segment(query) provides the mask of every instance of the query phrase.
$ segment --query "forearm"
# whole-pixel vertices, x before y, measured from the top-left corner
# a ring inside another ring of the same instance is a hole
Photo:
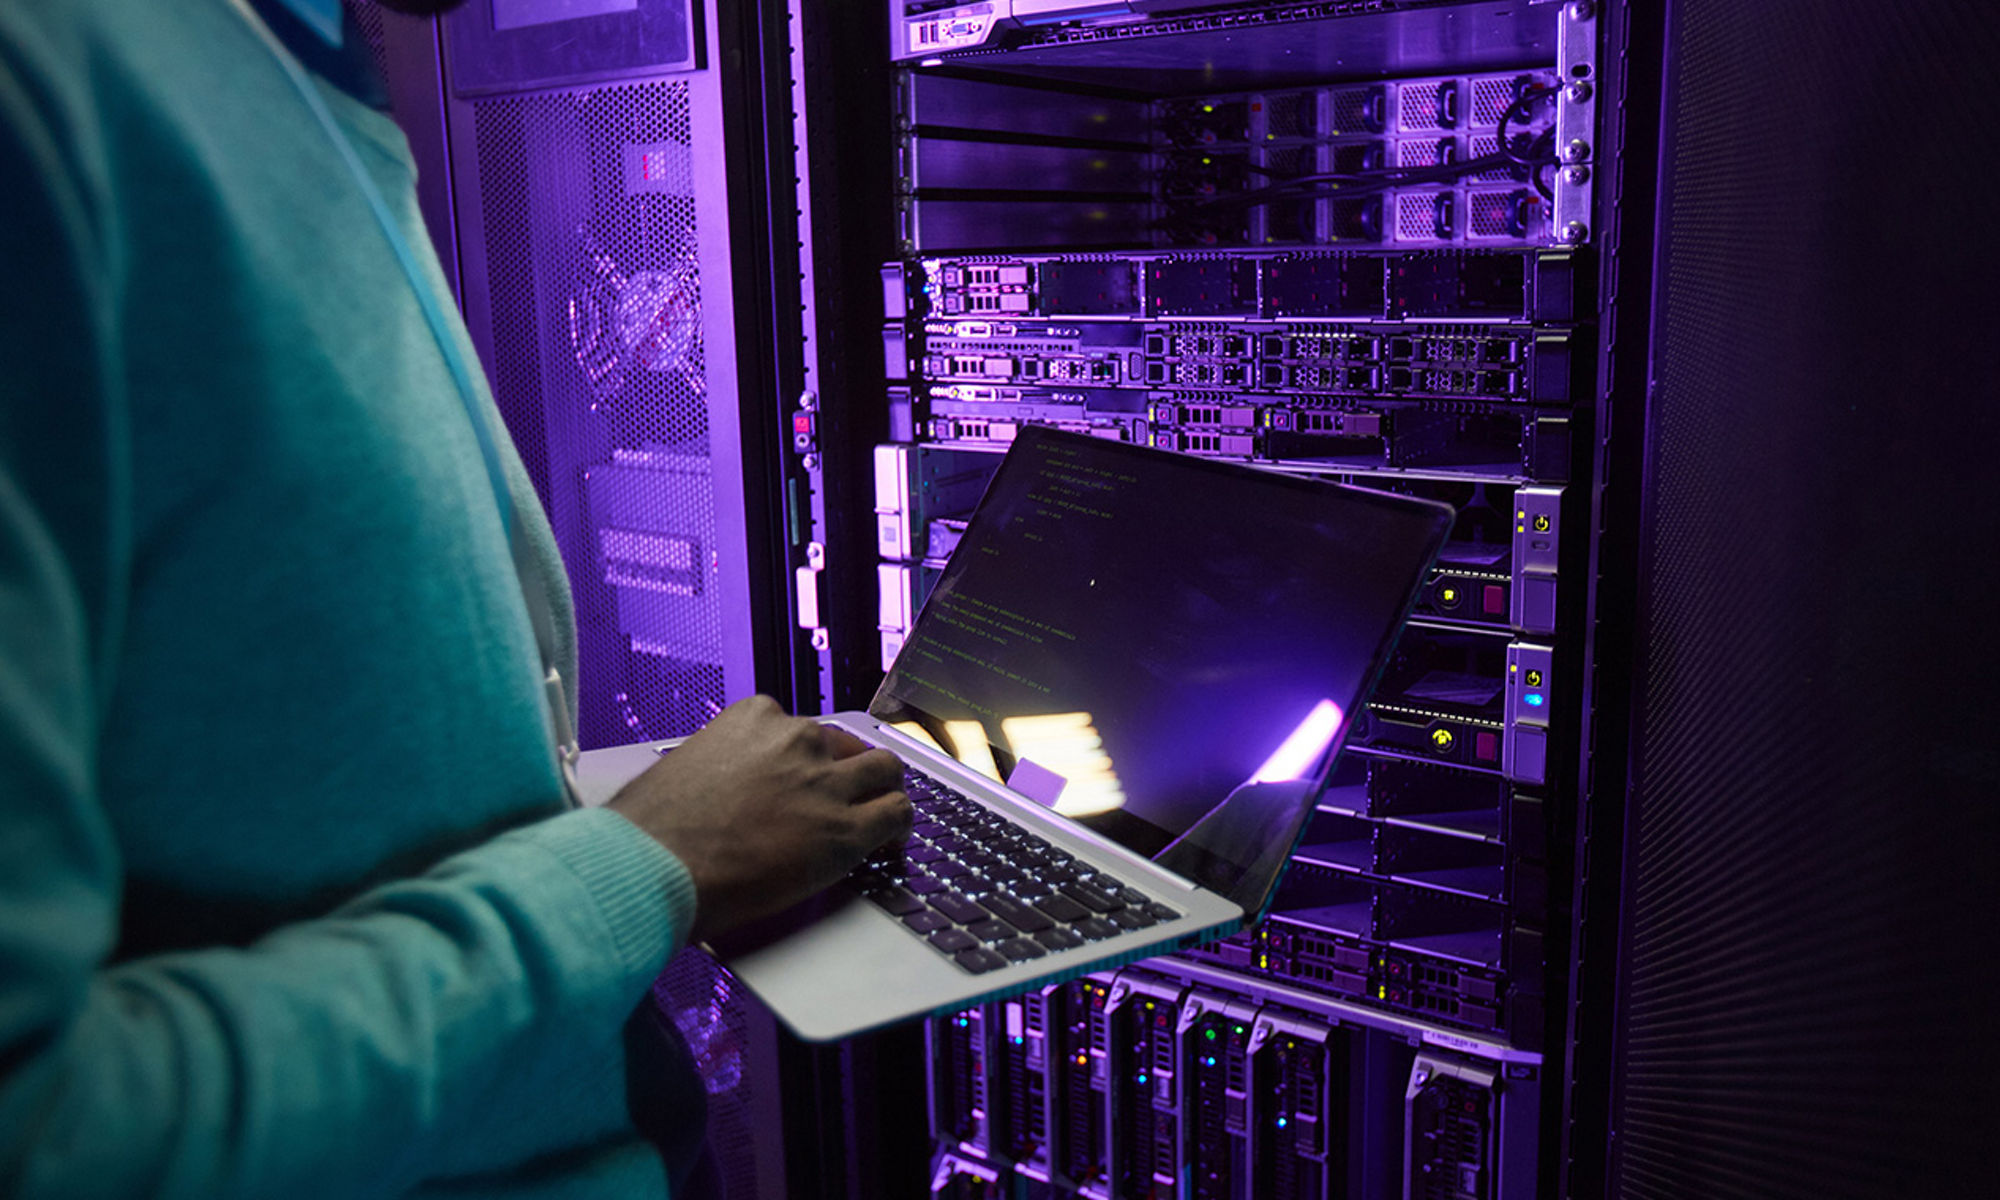
[[[0,1189],[11,1195],[290,1196],[392,1194],[423,1174],[426,1142],[473,1111],[495,1128],[534,1116],[494,1111],[486,1102],[495,1079],[528,1058],[609,1040],[685,932],[693,910],[692,888],[677,860],[613,813],[581,812],[554,818],[448,860],[424,876],[376,889],[326,918],[281,929],[250,948],[164,955],[96,973],[57,1024],[5,1033],[11,1062],[0,1096]]]

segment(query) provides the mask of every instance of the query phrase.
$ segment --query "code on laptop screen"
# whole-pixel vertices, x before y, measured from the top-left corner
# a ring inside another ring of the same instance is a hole
[[[1446,506],[1032,427],[1012,447],[869,709],[1023,794],[1258,910],[1306,820],[1348,723],[1376,677],[1451,519]]]

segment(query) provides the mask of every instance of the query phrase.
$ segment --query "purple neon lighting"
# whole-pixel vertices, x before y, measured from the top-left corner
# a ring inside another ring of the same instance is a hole
[[[1339,729],[1343,714],[1338,705],[1329,699],[1318,703],[1252,777],[1252,782],[1271,783],[1293,781],[1304,778],[1333,741]]]

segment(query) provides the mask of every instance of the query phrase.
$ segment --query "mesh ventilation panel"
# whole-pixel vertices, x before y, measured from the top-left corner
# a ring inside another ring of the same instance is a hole
[[[383,17],[380,7],[369,0],[342,0],[342,6],[358,28],[368,48],[378,73],[386,74],[386,56]]]
[[[1442,102],[1444,85],[1439,83],[1406,84],[1398,89],[1398,123],[1400,128],[1407,131],[1444,128]]]
[[[775,1136],[775,1131],[759,1129],[749,1079],[753,1071],[745,1056],[772,1045],[768,1039],[753,1037],[748,1007],[753,1001],[728,972],[699,950],[687,950],[674,957],[652,987],[653,1002],[682,1035],[706,1090],[708,1108],[707,1143],[719,1179],[720,1195],[711,1194],[706,1200],[755,1200],[760,1196],[757,1147],[760,1137]]]
[[[645,82],[567,93],[494,98],[475,104],[478,169],[485,202],[485,242],[496,396],[553,522],[578,596],[582,740],[586,747],[686,734],[719,710],[723,697],[721,612],[713,584],[718,559],[687,87],[681,82]]]
[[[1300,93],[1272,97],[1266,101],[1267,136],[1280,138],[1312,136],[1317,130],[1317,93]]]
[[[1475,159],[1497,153],[1499,148],[1497,136],[1491,133],[1473,135],[1469,140],[1470,145],[1469,158]],[[1472,180],[1480,182],[1495,182],[1509,180],[1525,173],[1525,169],[1518,170],[1503,166],[1498,168],[1478,173],[1468,177]]]
[[[1441,204],[1449,204],[1449,195],[1427,192],[1396,196],[1396,236],[1399,240],[1426,241],[1446,235],[1448,231],[1441,220]]]
[[[1383,92],[1380,87],[1337,89],[1331,95],[1333,133],[1355,133],[1379,130]]]
[[[1515,99],[1521,85],[1518,81],[1502,78],[1482,77],[1471,81],[1471,124],[1486,126],[1495,125]]]
[[[1405,139],[1397,145],[1397,165],[1403,167],[1425,167],[1438,165],[1452,154],[1453,140],[1448,138],[1440,139]]]
[[[1293,177],[1311,173],[1315,170],[1316,152],[1311,146],[1275,150],[1267,149],[1263,157],[1265,168],[1276,176]]]
[[[1987,5],[1684,2],[1670,23],[1655,354],[1649,410],[1639,706],[1635,727],[1612,1196],[1632,1200],[1990,1196],[2000,1101],[1993,1027],[1996,827],[2000,653],[1972,598],[1990,595],[1993,456],[2000,437],[1988,366],[1995,245],[1987,167],[2000,145],[1989,65],[2000,52],[2000,23]]]
[[[1534,211],[1536,198],[1524,190],[1470,192],[1467,196],[1468,236],[1476,238],[1519,238],[1526,229],[1529,215]]]

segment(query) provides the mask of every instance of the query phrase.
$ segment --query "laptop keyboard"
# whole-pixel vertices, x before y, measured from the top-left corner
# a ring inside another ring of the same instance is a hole
[[[978,974],[1177,918],[1179,913],[1064,852],[1037,835],[931,778],[906,770],[905,785],[915,811],[915,825],[907,844],[884,846],[847,876],[846,886],[898,918],[911,931],[967,972]]]

